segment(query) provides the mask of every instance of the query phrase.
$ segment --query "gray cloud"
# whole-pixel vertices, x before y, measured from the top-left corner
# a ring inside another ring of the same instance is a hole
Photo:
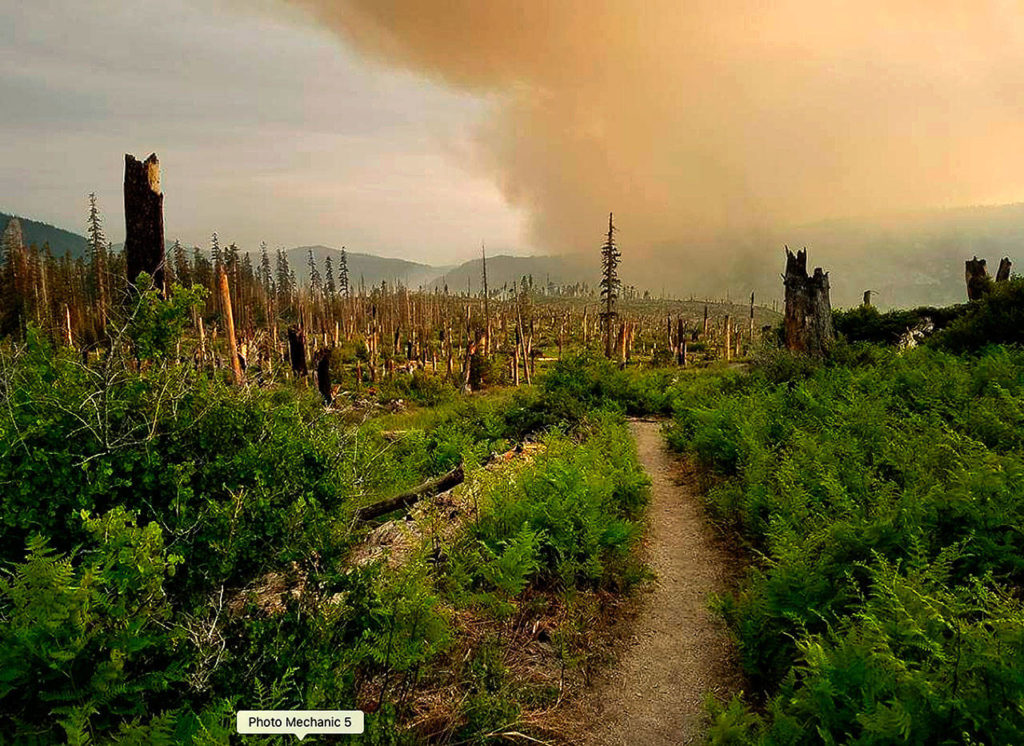
[[[474,125],[487,104],[472,95],[444,90],[411,75],[365,66],[325,33],[247,4],[196,2],[39,0],[0,6],[0,208],[77,229],[84,223],[85,194],[97,191],[114,241],[123,233],[119,191],[123,153],[159,152],[164,170],[168,237],[204,243],[212,230],[248,246],[264,239],[272,244],[331,243],[419,259],[448,260],[473,255],[482,236],[495,246],[513,247],[518,237],[519,219],[489,180],[466,171],[458,154],[470,147]]]

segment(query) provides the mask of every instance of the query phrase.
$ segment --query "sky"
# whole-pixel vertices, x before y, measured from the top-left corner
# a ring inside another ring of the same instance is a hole
[[[334,35],[277,5],[213,0],[31,0],[0,0],[0,209],[84,233],[88,193],[95,190],[112,241],[123,240],[122,180],[125,152],[142,158],[155,150],[161,162],[167,239],[207,245],[212,232],[243,247],[321,244],[439,264],[477,257],[482,239],[496,251],[531,253],[524,239],[522,211],[509,205],[492,179],[475,167],[475,126],[491,105],[488,97],[450,89],[419,75],[361,60]]]
[[[211,231],[244,245],[319,243],[437,263],[476,257],[482,239],[492,252],[526,253],[594,250],[600,245],[609,213],[613,210],[634,281],[653,287],[694,277],[746,278],[778,265],[782,244],[801,245],[815,221],[925,209],[1024,201],[1024,8],[1020,0],[268,0],[0,1],[0,208],[74,227],[83,225],[86,192],[95,189],[117,237],[122,154],[157,152],[163,163],[168,237],[203,242]]]

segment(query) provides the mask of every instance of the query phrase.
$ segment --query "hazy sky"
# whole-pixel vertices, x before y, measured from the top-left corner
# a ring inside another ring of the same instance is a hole
[[[646,284],[697,277],[711,269],[730,276],[763,271],[754,261],[778,264],[781,243],[802,244],[801,223],[828,218],[921,208],[1014,202],[1024,199],[1024,17],[1021,0],[348,0],[58,0],[0,0],[0,208],[81,227],[85,193],[95,188],[118,236],[122,153],[158,151],[164,167],[168,236],[203,242],[212,230],[244,245],[321,243],[439,262],[475,256],[481,238],[495,251],[562,251],[598,247],[608,211],[616,211],[625,255]]]
[[[113,241],[123,238],[122,185],[124,152],[142,157],[155,150],[161,159],[168,239],[206,244],[211,232],[249,247],[264,239],[272,246],[318,243],[419,260],[445,262],[477,256],[481,238],[495,249],[526,253],[519,212],[507,205],[494,181],[474,167],[474,130],[489,105],[487,98],[454,91],[411,74],[361,62],[333,34],[280,12],[253,9],[259,3],[207,0],[0,0],[0,211],[13,212],[83,232],[88,191],[96,191]]]

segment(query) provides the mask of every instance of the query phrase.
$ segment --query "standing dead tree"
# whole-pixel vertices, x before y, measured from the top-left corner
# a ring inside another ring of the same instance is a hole
[[[1008,257],[1005,257],[1001,259],[999,267],[997,271],[996,282],[1009,282],[1012,263]]]
[[[609,213],[608,229],[605,242],[601,249],[602,257],[602,279],[600,283],[601,296],[605,309],[601,314],[601,319],[604,327],[605,347],[606,358],[611,359],[614,353],[614,321],[617,316],[615,305],[621,284],[617,275],[617,268],[621,258],[621,254],[615,242],[614,236],[615,228],[613,222],[613,214]]]
[[[965,279],[968,299],[971,301],[977,300],[984,296],[989,290],[991,283],[991,279],[988,274],[986,266],[986,260],[975,257],[965,262]]]
[[[970,260],[965,261],[965,277],[968,300],[973,301],[980,299],[992,290],[992,278],[987,274],[986,260],[974,257]],[[1003,257],[1000,262],[995,279],[996,283],[1009,282],[1012,263],[1008,257]]]
[[[292,325],[287,330],[288,345],[291,368],[296,376],[306,376],[308,372],[306,361],[306,353],[305,334],[303,328]]]
[[[487,273],[486,252],[483,241],[481,244],[482,266],[482,276],[484,299],[484,306],[486,335],[484,345],[485,349],[484,351],[485,355],[489,356],[491,347],[491,333],[492,335],[489,292]]]
[[[785,289],[785,305],[784,326],[786,347],[790,350],[820,356],[830,348],[835,337],[829,296],[830,290],[828,273],[819,268],[815,268],[813,276],[808,275],[806,267],[806,250],[801,248],[795,256],[786,246],[786,269],[783,277]]]
[[[330,376],[330,366],[331,350],[328,348],[323,348],[317,352],[314,358],[314,362],[316,373],[317,388],[323,399],[325,406],[330,406],[333,402],[332,386]]]
[[[235,384],[241,386],[244,382],[244,375],[239,354],[228,277],[222,265],[218,270],[218,284],[224,311],[224,317],[227,330],[228,342],[228,350]]]
[[[160,175],[159,162],[155,153],[142,162],[129,154],[125,154],[124,195],[126,234],[124,251],[128,281],[134,284],[140,273],[147,272],[153,279],[154,286],[163,294],[165,290],[164,283],[164,229],[162,208],[163,196],[160,187]]]

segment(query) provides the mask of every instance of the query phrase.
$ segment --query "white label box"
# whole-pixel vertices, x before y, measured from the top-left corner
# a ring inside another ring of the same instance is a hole
[[[284,735],[293,734],[301,740],[311,734],[362,734],[364,730],[364,713],[359,710],[271,710],[264,711],[241,710],[236,714],[236,733],[243,734]]]

